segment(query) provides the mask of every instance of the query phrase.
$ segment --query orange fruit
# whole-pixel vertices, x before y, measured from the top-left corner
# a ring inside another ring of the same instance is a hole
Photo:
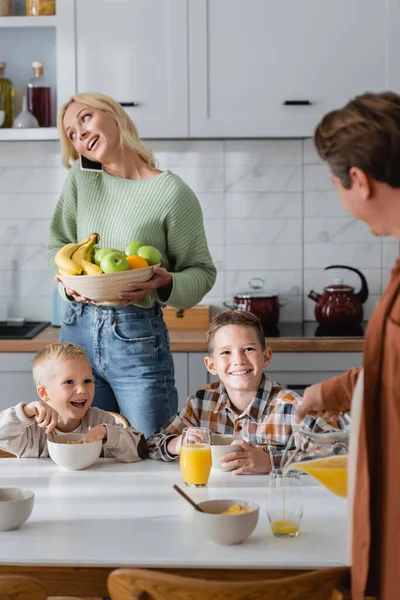
[[[144,259],[139,256],[135,255],[127,256],[127,260],[129,265],[129,269],[135,269],[147,267],[149,266],[148,262]]]

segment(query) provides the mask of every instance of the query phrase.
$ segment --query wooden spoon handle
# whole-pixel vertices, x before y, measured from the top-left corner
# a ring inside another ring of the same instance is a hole
[[[200,512],[204,512],[204,510],[200,507],[187,495],[176,485],[174,485],[173,488],[174,489],[189,503],[198,511]]]

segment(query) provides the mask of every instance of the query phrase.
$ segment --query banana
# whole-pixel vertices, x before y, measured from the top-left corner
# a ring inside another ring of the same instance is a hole
[[[90,259],[93,246],[96,244],[99,238],[98,234],[92,233],[85,242],[84,245],[80,246],[74,253],[71,258],[77,263],[82,270],[84,274],[88,275],[101,274],[102,270],[96,265],[92,263]]]
[[[71,243],[66,245],[58,251],[55,257],[55,262],[59,268],[63,271],[63,274],[72,275],[80,275],[82,272],[82,267],[73,260],[72,256],[77,250],[88,242],[88,239],[84,240],[84,241],[76,243]]]

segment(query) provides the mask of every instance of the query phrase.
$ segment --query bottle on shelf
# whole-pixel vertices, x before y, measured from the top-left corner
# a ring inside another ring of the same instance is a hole
[[[35,61],[31,63],[34,70],[34,75],[30,80],[27,87],[28,109],[37,119],[40,127],[51,127],[51,91],[50,86],[43,74],[44,63],[39,61]]]
[[[27,16],[44,16],[55,15],[56,0],[26,0],[26,12],[25,10]]]
[[[28,128],[39,128],[39,123],[36,117],[32,113],[28,111],[27,104],[27,99],[25,95],[23,97],[22,110],[16,117],[13,124],[13,128],[19,129]]]
[[[11,16],[13,13],[12,0],[0,0],[0,16]]]
[[[6,64],[5,62],[0,62],[0,128],[7,128],[12,127],[14,118],[14,90],[12,82],[7,78],[4,75]]]

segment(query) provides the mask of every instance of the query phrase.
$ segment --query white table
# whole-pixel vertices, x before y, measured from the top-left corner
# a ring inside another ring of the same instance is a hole
[[[6,565],[20,566],[12,572],[36,572],[38,566],[48,566],[48,573],[71,573],[71,567],[79,567],[87,576],[102,573],[102,583],[96,588],[78,590],[83,595],[104,595],[104,579],[113,567],[130,566],[173,570],[178,569],[312,569],[348,565],[347,539],[347,502],[305,478],[303,490],[304,513],[299,538],[281,539],[272,536],[265,511],[269,476],[245,476],[235,477],[228,473],[212,474],[207,489],[184,488],[195,500],[222,498],[255,501],[261,505],[260,519],[256,530],[246,543],[236,546],[222,547],[202,538],[201,532],[194,530],[191,521],[192,509],[172,488],[173,483],[183,486],[178,464],[147,460],[136,464],[125,464],[109,459],[100,459],[90,469],[74,472],[63,471],[49,459],[0,459],[0,487],[17,487],[31,489],[35,494],[35,504],[31,517],[20,530],[0,533],[0,572],[11,571]],[[56,585],[47,592],[59,593]],[[67,593],[79,593],[74,586]]]

